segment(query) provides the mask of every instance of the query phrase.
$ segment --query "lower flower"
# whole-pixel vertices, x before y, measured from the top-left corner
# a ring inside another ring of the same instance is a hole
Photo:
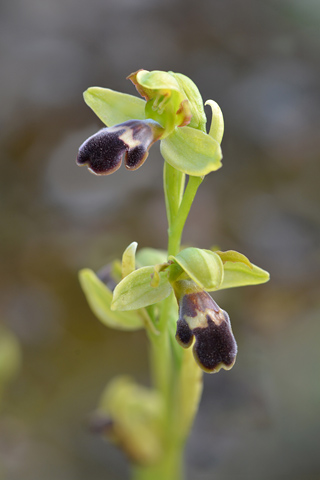
[[[179,305],[179,318],[177,322],[177,326],[176,339],[182,347],[187,348],[191,346],[195,338],[193,349],[193,353],[196,361],[203,370],[209,373],[216,373],[222,368],[226,370],[231,369],[235,362],[237,353],[237,345],[232,332],[230,320],[227,312],[221,309],[208,293],[202,290],[192,280],[181,280],[174,283],[174,289]]]

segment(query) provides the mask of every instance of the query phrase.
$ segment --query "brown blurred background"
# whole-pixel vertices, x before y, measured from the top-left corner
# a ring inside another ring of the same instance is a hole
[[[134,94],[135,90],[125,77],[138,68],[172,70],[188,75],[197,83],[205,101],[211,97],[219,103],[225,115],[224,168],[207,177],[197,196],[184,236],[184,242],[206,248],[218,244],[223,250],[236,249],[272,274],[270,284],[220,292],[214,297],[230,315],[239,347],[238,359],[233,371],[205,376],[204,398],[186,450],[187,480],[320,480],[320,304],[319,297],[320,103],[320,1],[312,0],[97,0],[82,2],[75,0],[2,0],[0,8],[1,70],[1,141],[1,323],[7,326],[20,342],[22,357],[21,369],[4,391],[0,417],[0,480],[115,480],[128,478],[128,467],[121,453],[87,431],[86,422],[108,380],[118,373],[129,373],[142,382],[148,384],[147,343],[143,333],[123,334],[103,327],[90,312],[78,283],[77,271],[84,266],[97,270],[135,240],[142,246],[165,247],[166,220],[162,191],[162,160],[155,145],[144,167],[135,172],[120,170],[111,177],[95,177],[74,164],[78,146],[102,125],[83,101],[82,93],[88,86],[99,85]]]

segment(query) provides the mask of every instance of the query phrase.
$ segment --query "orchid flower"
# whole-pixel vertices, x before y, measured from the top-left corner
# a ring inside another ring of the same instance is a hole
[[[217,104],[212,99],[205,102],[212,107],[212,123],[208,135],[206,131],[206,117],[201,96],[195,84],[186,75],[170,72],[140,70],[128,76],[143,99],[130,95],[99,87],[91,87],[84,94],[85,101],[107,126],[86,140],[80,147],[77,159],[78,165],[87,165],[92,172],[98,175],[108,175],[119,169],[124,155],[126,169],[135,170],[141,166],[147,158],[149,149],[154,142],[160,140],[161,154],[170,165],[183,173],[194,176],[203,176],[220,168],[222,156],[220,145],[224,127],[222,113]]]

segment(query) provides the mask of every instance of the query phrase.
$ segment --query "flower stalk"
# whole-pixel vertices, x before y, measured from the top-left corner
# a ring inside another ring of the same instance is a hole
[[[132,462],[132,480],[183,480],[183,452],[201,397],[203,372],[215,373],[222,369],[229,370],[235,364],[237,349],[228,314],[218,306],[208,292],[226,288],[263,283],[269,280],[269,274],[249,261],[247,257],[235,251],[222,252],[190,247],[181,250],[181,241],[184,227],[198,189],[205,175],[221,167],[222,154],[220,145],[224,128],[223,117],[219,107],[212,99],[205,102],[212,108],[212,124],[206,134],[206,118],[201,95],[193,82],[180,73],[140,70],[128,76],[143,99],[97,87],[89,88],[84,95],[86,102],[107,126],[81,145],[77,159],[78,165],[87,165],[90,171],[97,175],[108,175],[120,168],[123,157],[126,169],[135,170],[142,166],[153,143],[159,140],[161,153],[164,159],[163,181],[165,202],[168,224],[168,244],[166,252],[145,248],[136,253],[137,242],[131,243],[124,252],[121,262],[117,261],[97,275],[89,269],[80,271],[80,281],[90,306],[98,318],[108,327],[131,331],[144,328],[150,343],[151,388],[142,387],[127,377],[116,378],[106,388],[101,398],[97,413],[102,421],[101,433],[123,449]]]

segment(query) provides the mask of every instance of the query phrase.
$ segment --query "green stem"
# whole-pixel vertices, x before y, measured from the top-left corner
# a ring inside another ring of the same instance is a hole
[[[177,215],[182,199],[184,190],[185,182],[185,174],[177,170],[166,162],[164,162],[163,179],[165,200],[168,223],[169,229]]]
[[[160,303],[160,316],[156,326],[158,334],[149,329],[148,334],[151,345],[151,355],[153,382],[155,387],[159,392],[163,400],[163,415],[161,423],[161,438],[163,450],[163,454],[157,463],[151,466],[134,467],[133,474],[133,480],[181,480],[183,476],[182,467],[182,458],[184,443],[196,409],[201,391],[199,388],[198,369],[194,362],[191,368],[181,360],[187,358],[183,349],[176,349],[174,341],[175,323],[177,319],[177,304],[173,293]],[[185,174],[178,171],[165,162],[164,167],[164,183],[165,199],[168,222],[168,255],[176,255],[179,251],[183,229],[193,201],[202,178],[190,176],[184,192]],[[190,375],[195,368],[196,376]],[[189,408],[190,400],[192,404]]]
[[[172,293],[169,297],[162,301],[161,306],[161,311],[157,326],[157,334],[151,331],[147,332],[151,343],[151,361],[153,381],[154,385],[161,394],[164,402],[168,406],[169,398],[169,394],[170,386],[168,382],[168,372],[170,372],[172,361],[172,354],[170,344],[169,332],[167,327],[173,301],[175,300]]]
[[[171,447],[166,453],[161,462],[155,465],[147,467],[135,467],[133,471],[133,480],[180,480],[182,477],[182,457],[183,445],[178,445],[173,448]]]
[[[189,180],[180,205],[177,214],[172,223],[169,227],[168,233],[169,237],[168,248],[168,255],[175,255],[179,252],[180,248],[181,238],[184,226],[194,199],[198,188],[202,181],[202,177],[189,176]]]

